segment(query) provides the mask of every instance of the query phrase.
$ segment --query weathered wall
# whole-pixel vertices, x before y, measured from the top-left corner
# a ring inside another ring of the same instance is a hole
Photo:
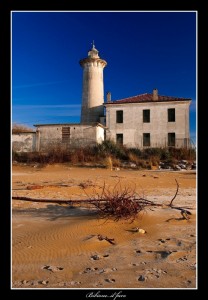
[[[106,134],[106,138],[116,141],[116,134],[123,134],[123,144],[128,147],[134,147],[143,148],[143,133],[150,133],[151,141],[150,147],[163,147],[167,146],[168,138],[168,133],[175,132],[176,138],[176,147],[182,147],[184,142],[184,138],[189,139],[189,108],[190,102],[186,101],[182,102],[170,102],[166,103],[156,102],[152,103],[118,104],[106,105],[106,124],[107,128]],[[175,108],[175,122],[168,122],[168,114],[167,112],[168,108]],[[143,109],[150,109],[150,123],[143,123]],[[123,110],[123,123],[116,123],[116,110]]]
[[[96,128],[96,140],[98,144],[102,143],[103,142],[105,137],[104,136],[104,129],[102,127],[98,126]]]
[[[12,134],[12,150],[16,152],[31,152],[35,151],[35,139],[36,133],[34,132],[31,132],[27,133],[18,133]]]
[[[104,128],[97,126],[86,125],[72,124],[59,124],[57,125],[50,125],[38,126],[37,124],[37,129],[39,133],[39,140],[37,143],[39,146],[39,151],[43,150],[53,148],[57,146],[64,148],[72,146],[76,147],[77,146],[83,146],[90,145],[102,142],[104,139]],[[62,136],[62,127],[70,127],[70,139],[63,141]]]

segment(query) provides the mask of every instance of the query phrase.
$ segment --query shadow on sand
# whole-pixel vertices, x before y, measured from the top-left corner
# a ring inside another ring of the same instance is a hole
[[[97,216],[97,211],[94,209],[85,208],[81,207],[65,206],[50,204],[46,206],[48,207],[40,208],[28,208],[26,209],[16,208],[12,210],[12,217],[16,216],[34,217],[45,218],[52,221],[56,220],[60,218],[87,216],[89,217],[93,217]]]

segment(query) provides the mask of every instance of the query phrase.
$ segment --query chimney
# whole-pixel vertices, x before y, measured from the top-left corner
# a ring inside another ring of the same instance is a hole
[[[158,99],[158,89],[153,89],[153,99],[152,97],[153,101],[157,101]]]
[[[108,103],[111,102],[111,92],[107,92],[107,101]]]

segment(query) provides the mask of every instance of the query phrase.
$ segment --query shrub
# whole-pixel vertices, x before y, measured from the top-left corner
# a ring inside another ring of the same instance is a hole
[[[162,160],[167,160],[171,158],[170,152],[169,152],[168,148],[163,148],[161,149],[160,158]]]
[[[106,168],[112,170],[113,166],[113,164],[111,156],[107,156],[105,159],[104,163]]]
[[[160,157],[161,155],[161,148],[145,148],[142,153],[142,155],[144,158],[148,158],[152,156],[157,157],[155,156]]]
[[[130,148],[127,150],[128,154],[131,153],[139,157],[141,157],[142,153],[142,151],[140,149],[136,148]]]
[[[131,162],[132,162],[136,164],[137,164],[140,159],[135,153],[131,152],[128,153],[128,157],[130,161]]]
[[[57,144],[49,145],[46,152],[34,152],[30,153],[24,152],[23,153],[12,151],[12,160],[25,163],[30,163],[35,162],[44,164],[49,163],[58,163],[71,162],[72,164],[98,163],[108,168],[116,167],[120,167],[124,160],[134,163],[139,168],[146,168],[150,169],[154,166],[158,166],[160,161],[175,165],[178,160],[187,160],[193,162],[196,158],[196,153],[195,149],[175,148],[148,148],[141,150],[137,148],[132,148],[128,149],[122,146],[118,145],[112,141],[107,140],[100,144],[91,147],[89,146],[78,148],[67,148],[66,145]]]
[[[33,131],[33,129],[24,125],[18,124],[14,123],[16,124],[13,124],[12,129],[12,133],[20,133],[29,132]]]
[[[152,166],[158,166],[160,161],[160,157],[158,156],[150,156],[150,159],[149,157]]]
[[[120,159],[113,157],[112,160],[113,167],[120,167],[121,166],[121,162]]]
[[[119,159],[127,159],[127,156],[125,147],[118,145],[113,141],[109,140],[105,140],[102,144],[98,144],[98,145],[94,147],[94,153],[95,153],[104,158],[108,156],[113,156]]]

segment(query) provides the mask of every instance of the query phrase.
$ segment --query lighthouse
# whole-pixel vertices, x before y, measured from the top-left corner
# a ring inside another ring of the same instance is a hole
[[[79,61],[80,64],[83,69],[82,95],[81,123],[82,124],[89,124],[99,122],[104,113],[104,109],[103,105],[104,99],[104,91],[103,74],[103,70],[107,63],[107,62],[99,57],[98,51],[95,47],[94,42],[92,48],[88,53],[88,57],[83,59]]]

